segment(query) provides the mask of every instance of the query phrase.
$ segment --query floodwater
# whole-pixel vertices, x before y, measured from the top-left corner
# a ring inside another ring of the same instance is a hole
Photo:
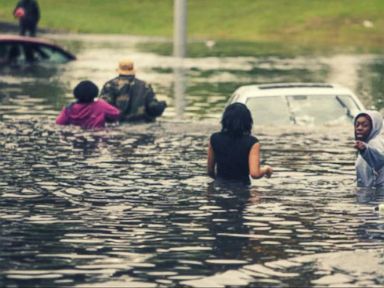
[[[380,74],[384,67],[381,57],[374,55],[337,55],[330,57],[298,57],[293,59],[240,57],[187,59],[179,64],[174,58],[136,51],[134,43],[142,40],[128,37],[54,36],[57,41],[77,51],[78,61],[57,67],[22,67],[1,72],[0,170],[0,224],[0,287],[181,287],[275,287],[326,286],[361,287],[384,285],[384,216],[374,209],[384,198],[382,191],[355,190],[353,162],[356,156],[352,144],[352,127],[309,127],[293,129],[255,126],[255,133],[262,145],[262,158],[276,169],[272,178],[254,181],[252,188],[225,186],[212,182],[205,173],[207,143],[210,133],[218,129],[219,118],[227,98],[237,86],[249,83],[289,81],[325,81],[343,84],[356,92],[367,107],[374,105],[381,109]],[[114,70],[118,59],[129,56],[135,60],[139,77],[151,83],[161,99],[170,103],[165,115],[158,123],[110,127],[102,131],[86,132],[76,128],[54,126],[54,119],[61,107],[72,99],[71,90],[78,81],[89,78],[100,86],[115,75]],[[184,98],[173,91],[184,91]]]

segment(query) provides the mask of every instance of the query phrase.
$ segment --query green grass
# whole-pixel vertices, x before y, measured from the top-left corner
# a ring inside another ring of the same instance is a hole
[[[330,48],[356,52],[382,52],[384,40],[384,0],[188,0],[188,38],[194,41],[212,39],[220,43],[249,43],[245,53],[250,50],[260,49],[264,51],[269,49],[282,51],[286,48],[289,53],[295,53],[296,49],[303,50],[325,51]],[[38,0],[42,13],[41,27],[71,32],[121,34],[172,37],[173,29],[173,0]],[[15,22],[11,14],[16,1],[2,0],[0,4],[0,17],[1,21]],[[367,28],[362,24],[367,20],[373,23],[373,27]],[[194,51],[199,47],[192,47]],[[220,54],[225,52],[215,51]]]

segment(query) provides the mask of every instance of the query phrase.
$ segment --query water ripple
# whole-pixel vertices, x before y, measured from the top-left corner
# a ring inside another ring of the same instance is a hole
[[[300,138],[309,139],[311,146],[296,143],[298,133],[274,130],[270,133],[260,132],[260,142],[269,143],[261,156],[277,170],[273,178],[253,181],[254,186],[249,189],[216,185],[205,174],[207,135],[218,128],[208,123],[183,124],[187,132],[180,134],[181,128],[169,122],[119,127],[113,130],[86,132],[75,129],[58,128],[41,120],[35,121],[0,121],[1,174],[0,179],[0,217],[2,232],[0,283],[4,286],[21,285],[27,281],[33,285],[63,285],[95,287],[109,285],[146,287],[188,285],[192,287],[249,285],[270,286],[324,285],[356,283],[380,283],[380,272],[373,272],[377,277],[368,277],[364,271],[352,271],[337,275],[338,267],[326,267],[314,272],[310,264],[322,255],[345,255],[359,249],[365,252],[383,248],[383,219],[374,208],[384,199],[380,193],[369,191],[357,191],[354,187],[354,155],[349,147],[350,134],[342,128],[338,138],[324,136],[321,130],[300,131]],[[375,264],[371,271],[380,271],[380,262]]]

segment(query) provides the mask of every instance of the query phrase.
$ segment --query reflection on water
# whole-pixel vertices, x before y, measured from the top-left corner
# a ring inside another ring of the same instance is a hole
[[[291,285],[355,283],[383,284],[381,261],[371,262],[372,272],[366,277],[366,270],[343,270],[344,278],[333,276],[340,269],[339,264],[331,262],[325,267],[309,263],[323,263],[323,254],[357,260],[354,251],[372,251],[372,258],[376,260],[383,246],[383,219],[374,208],[384,199],[378,193],[367,201],[358,201],[353,181],[354,173],[354,152],[350,144],[351,138],[348,129],[289,132],[276,130],[266,133],[261,129],[258,135],[264,145],[263,158],[277,170],[274,178],[257,180],[251,188],[217,185],[205,176],[205,159],[207,136],[218,127],[207,124],[181,124],[168,122],[131,126],[122,126],[99,132],[85,132],[70,128],[59,129],[47,121],[19,121],[4,121],[0,125],[1,170],[0,183],[1,194],[0,211],[2,234],[0,282],[2,286],[23,285],[72,285],[81,287],[134,286],[178,285],[182,283],[195,287],[231,285]],[[366,254],[359,253],[358,258],[367,260]]]
[[[179,65],[174,68],[174,96],[175,116],[179,119],[183,117],[186,106],[185,99],[185,94],[186,80],[185,73],[186,75],[186,70],[183,66],[183,64],[182,59],[178,59],[179,63]]]
[[[42,72],[46,76],[33,77],[27,73],[5,76],[1,81],[0,164],[0,212],[1,234],[0,259],[0,287],[30,286],[129,287],[189,286],[194,287],[254,286],[364,286],[383,285],[383,237],[384,218],[375,209],[384,199],[381,191],[355,190],[354,167],[355,152],[351,145],[352,127],[319,127],[315,129],[304,128],[295,130],[255,127],[255,132],[262,144],[263,159],[275,168],[274,178],[256,180],[251,188],[225,186],[212,182],[205,173],[207,143],[210,133],[218,129],[219,116],[227,97],[235,86],[255,81],[267,80],[302,79],[321,80],[326,70],[323,66],[294,60],[226,59],[208,59],[186,60],[186,103],[184,111],[186,118],[215,118],[207,121],[172,121],[177,114],[172,89],[174,77],[171,58],[141,54],[124,45],[118,48],[91,42],[89,50],[80,51],[79,61]],[[142,78],[154,84],[156,91],[172,105],[163,121],[151,124],[119,126],[96,132],[87,132],[72,127],[54,127],[53,120],[61,105],[71,99],[71,87],[81,79],[91,76],[100,85],[111,77],[118,59],[128,51],[139,59]],[[253,68],[257,63],[258,69],[254,74],[248,74]]]

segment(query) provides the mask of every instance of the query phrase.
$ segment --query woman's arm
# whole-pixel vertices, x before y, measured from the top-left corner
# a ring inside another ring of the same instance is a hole
[[[210,143],[209,142],[208,153],[207,170],[208,174],[211,178],[215,179],[215,161],[214,152],[212,147]]]
[[[120,114],[120,110],[114,106],[110,104],[104,100],[102,99],[100,99],[98,100],[100,104],[99,104],[105,113],[107,122],[113,122],[119,120]]]
[[[56,124],[61,125],[69,125],[69,119],[67,109],[65,106],[57,117],[56,120]]]
[[[384,165],[384,153],[378,149],[368,144],[364,143],[363,148],[359,149],[360,148],[357,148],[359,151],[364,160],[368,163],[368,165],[376,171],[380,170]]]
[[[271,167],[267,165],[260,167],[260,145],[259,143],[255,143],[252,147],[250,152],[249,155],[249,168],[250,176],[255,179],[261,178],[261,177],[265,176],[269,178],[272,174],[273,171]]]

